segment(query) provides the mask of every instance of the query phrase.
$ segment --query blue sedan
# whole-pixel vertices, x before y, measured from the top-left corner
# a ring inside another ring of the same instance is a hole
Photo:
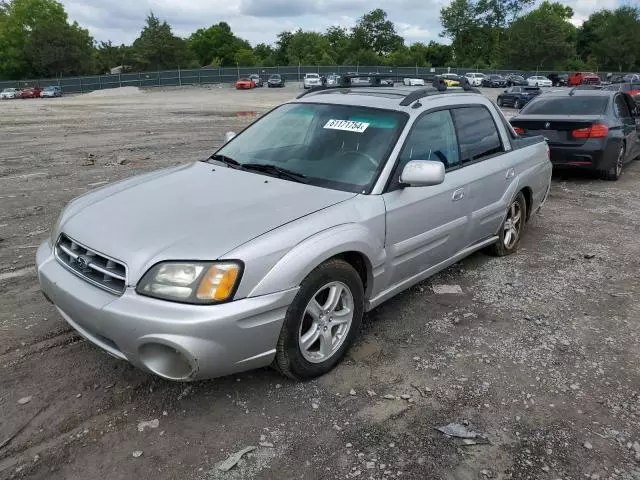
[[[513,86],[507,89],[497,97],[497,103],[499,107],[508,106],[518,109],[522,108],[525,105],[531,100],[541,93],[540,88],[536,87]]]

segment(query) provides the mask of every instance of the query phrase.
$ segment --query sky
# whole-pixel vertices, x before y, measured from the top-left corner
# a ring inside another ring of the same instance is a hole
[[[108,0],[62,0],[70,19],[89,29],[95,40],[129,44],[139,35],[149,12],[153,11],[156,16],[170,24],[175,34],[186,37],[199,28],[226,21],[236,35],[247,40],[254,45],[258,43],[274,44],[277,33],[285,30],[294,31],[298,29],[322,31],[333,24],[351,28],[364,13],[379,7],[386,11],[390,20],[394,22],[398,32],[408,43],[436,41],[444,41],[439,36],[440,31],[439,14],[441,8],[452,0],[325,0]],[[572,7],[575,13],[573,23],[579,26],[595,9],[614,8],[620,4],[639,0],[564,0],[563,3]]]

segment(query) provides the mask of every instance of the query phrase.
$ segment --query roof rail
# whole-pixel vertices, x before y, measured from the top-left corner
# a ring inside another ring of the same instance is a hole
[[[433,82],[432,86],[415,90],[408,94],[400,103],[401,106],[408,106],[415,101],[425,97],[447,93],[481,93],[478,89],[471,87],[467,79],[463,80],[461,87],[447,87],[445,81],[440,78],[436,78]]]
[[[573,96],[574,95],[576,90],[602,90],[604,86],[600,85],[596,85],[584,84],[583,85],[579,85],[572,88],[569,92],[569,96]]]

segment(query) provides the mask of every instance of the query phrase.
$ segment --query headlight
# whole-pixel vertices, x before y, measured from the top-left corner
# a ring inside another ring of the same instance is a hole
[[[230,300],[235,292],[242,272],[242,263],[234,261],[225,262],[163,262],[155,265],[145,274],[138,284],[136,290],[139,294],[162,299],[193,304],[210,304],[224,302]]]

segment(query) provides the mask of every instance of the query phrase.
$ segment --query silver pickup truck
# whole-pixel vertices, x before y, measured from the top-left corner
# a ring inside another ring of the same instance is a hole
[[[228,141],[207,160],[145,174],[100,188],[73,200],[62,212],[49,238],[37,251],[37,269],[42,290],[68,323],[84,337],[116,357],[170,380],[185,381],[212,377],[272,365],[291,378],[302,379],[324,374],[338,363],[357,334],[365,312],[477,250],[487,248],[498,256],[516,252],[528,219],[544,203],[550,187],[551,169],[548,146],[542,137],[519,138],[493,103],[474,91],[428,88],[351,87],[318,87],[274,109]]]

